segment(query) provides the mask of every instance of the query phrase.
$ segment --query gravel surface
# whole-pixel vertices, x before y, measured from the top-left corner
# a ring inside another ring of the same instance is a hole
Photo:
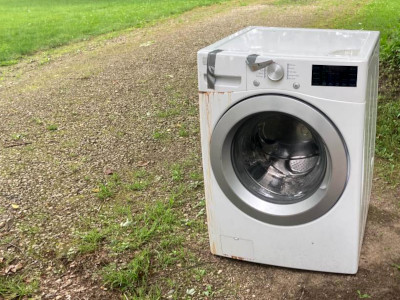
[[[253,25],[292,27],[309,27],[317,23],[329,26],[329,19],[348,12],[346,7],[363,1],[350,0],[328,9],[311,1],[306,6],[274,6],[271,0],[240,7],[239,2],[225,6],[219,5],[198,9],[150,28],[137,29],[112,39],[80,43],[78,48],[43,63],[41,53],[18,65],[1,69],[0,94],[0,254],[11,265],[19,262],[34,276],[40,277],[40,294],[43,299],[104,299],[117,297],[118,293],[108,291],[91,278],[90,267],[101,264],[101,256],[87,263],[84,269],[78,269],[80,261],[64,263],[59,254],[68,251],[80,220],[96,215],[101,206],[93,191],[108,176],[109,170],[116,171],[122,176],[146,162],[161,170],[168,163],[194,154],[200,156],[197,110],[192,114],[180,114],[161,119],[156,114],[169,106],[167,100],[176,96],[179,105],[197,106],[196,50],[246,26]],[[400,238],[398,192],[384,186],[383,180],[376,178],[358,275],[352,276],[316,273],[265,266],[215,257],[209,253],[207,241],[200,245],[201,257],[213,263],[219,271],[214,282],[233,289],[232,299],[356,299],[358,290],[377,299],[400,299],[400,272],[393,264],[400,264]],[[176,132],[180,124],[186,124],[191,133],[187,139],[172,134],[167,143],[160,143],[153,138],[154,131]]]

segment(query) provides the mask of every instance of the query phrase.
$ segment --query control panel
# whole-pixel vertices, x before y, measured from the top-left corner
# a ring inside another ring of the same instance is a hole
[[[326,65],[312,65],[312,86],[330,86],[353,87],[357,87],[357,73],[358,69],[357,66],[348,66]]]
[[[271,57],[271,59],[265,67],[263,66],[254,71],[247,66],[246,73],[247,90],[260,90],[289,91],[329,99],[339,99],[343,101],[356,101],[353,99],[362,99],[361,90],[358,88],[360,83],[358,73],[362,71],[360,66],[354,65],[345,65],[334,62],[331,65],[324,62],[319,63],[316,61],[301,59],[283,59],[276,57]]]

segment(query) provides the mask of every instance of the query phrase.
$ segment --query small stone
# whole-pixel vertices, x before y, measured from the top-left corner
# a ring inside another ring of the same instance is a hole
[[[114,174],[113,170],[112,170],[108,168],[104,170],[104,174],[107,175],[113,175]]]
[[[172,290],[168,291],[168,295],[172,295],[175,291],[174,289],[170,289]]]

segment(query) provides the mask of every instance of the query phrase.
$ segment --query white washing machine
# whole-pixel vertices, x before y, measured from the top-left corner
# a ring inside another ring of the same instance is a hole
[[[249,27],[198,51],[198,71],[202,151],[208,225],[211,250],[213,254],[249,261],[292,268],[341,273],[356,273],[367,215],[373,172],[379,52],[379,32],[334,30]]]

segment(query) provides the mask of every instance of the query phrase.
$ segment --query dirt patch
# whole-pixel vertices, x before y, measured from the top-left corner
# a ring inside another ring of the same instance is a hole
[[[236,2],[227,6],[219,5],[195,10],[151,28],[139,29],[110,40],[81,44],[82,48],[55,58],[46,64],[26,61],[16,66],[2,69],[3,79],[0,83],[0,158],[0,200],[1,204],[0,233],[2,240],[0,255],[9,264],[22,261],[29,277],[40,280],[40,293],[43,298],[111,299],[122,295],[120,291],[111,291],[103,286],[97,271],[111,260],[101,250],[86,256],[67,257],[82,226],[96,224],[101,215],[113,209],[111,203],[101,202],[96,195],[99,184],[109,180],[109,170],[118,173],[122,181],[131,181],[131,173],[144,168],[156,178],[145,192],[128,199],[134,214],[158,197],[169,197],[171,172],[177,177],[180,171],[171,169],[172,163],[191,164],[193,169],[200,170],[200,140],[198,128],[196,54],[197,50],[246,26],[252,25],[306,27],[339,15],[343,10],[350,11],[358,1],[339,1],[341,5],[331,7],[324,2],[293,6],[273,5],[272,0],[241,6]],[[396,299],[400,283],[400,272],[392,264],[399,264],[399,210],[389,193],[379,190],[372,203],[361,259],[360,272],[355,276],[348,276],[307,272],[260,265],[217,257],[210,255],[205,226],[199,232],[181,227],[188,247],[201,260],[188,267],[175,265],[164,272],[150,275],[150,283],[161,283],[163,296],[167,297],[172,288],[168,287],[167,278],[176,281],[183,294],[193,286],[204,289],[211,284],[216,297],[227,299],[281,299],[358,298],[357,289],[378,299]],[[196,217],[197,212],[192,211],[193,205],[204,197],[201,188],[192,194],[192,203],[185,202],[178,210],[188,219]],[[193,298],[205,298],[214,292],[206,290]],[[8,147],[11,143],[19,145]],[[198,269],[198,274],[191,272]]]

